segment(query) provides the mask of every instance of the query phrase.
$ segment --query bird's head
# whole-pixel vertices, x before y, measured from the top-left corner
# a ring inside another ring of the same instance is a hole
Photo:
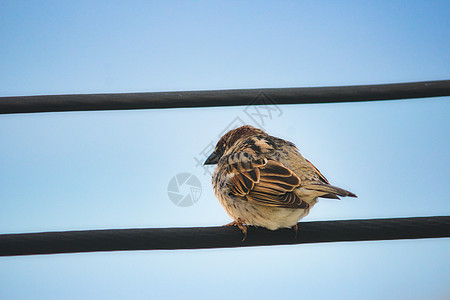
[[[247,137],[252,136],[258,134],[264,134],[265,132],[259,129],[249,125],[246,125],[229,131],[224,135],[221,138],[216,145],[214,152],[210,155],[204,163],[204,165],[210,165],[217,164],[226,151],[235,145],[237,141]]]

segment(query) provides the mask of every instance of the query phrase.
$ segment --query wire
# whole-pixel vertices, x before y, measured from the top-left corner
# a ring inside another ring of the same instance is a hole
[[[251,89],[231,90],[197,91],[140,93],[100,94],[55,95],[0,97],[0,114],[70,111],[145,109],[232,106],[279,104],[302,104],[368,101],[450,96],[450,80],[443,80],[439,81],[433,81],[387,84],[350,86],[324,87],[291,88]]]
[[[14,234],[6,234],[0,235],[0,256],[67,253],[107,251],[156,250],[193,249],[220,248],[258,246],[334,242],[434,238],[450,237],[450,216],[437,216],[433,217],[423,217],[380,219],[352,220],[305,222],[298,223],[299,228],[297,237],[292,229],[283,229],[275,231],[271,231],[261,228],[249,227],[247,239],[242,241],[242,232],[237,227],[162,228],[140,229],[123,229],[53,232]]]

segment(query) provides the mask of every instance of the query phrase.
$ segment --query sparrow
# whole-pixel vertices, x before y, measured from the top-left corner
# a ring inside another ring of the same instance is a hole
[[[319,198],[337,199],[341,196],[357,197],[356,195],[346,190],[332,185],[313,164],[302,156],[296,146],[291,142],[270,135],[262,130],[249,125],[231,130],[221,137],[212,153],[206,160],[204,164],[209,165],[217,164],[212,177],[212,184],[214,192],[219,201],[233,221],[229,225],[237,226],[243,233],[245,241],[247,234],[247,226],[256,226],[274,230],[282,228],[293,228],[297,235],[297,222],[308,214]]]

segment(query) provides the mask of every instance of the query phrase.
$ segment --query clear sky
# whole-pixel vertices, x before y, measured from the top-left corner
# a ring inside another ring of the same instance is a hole
[[[333,184],[357,193],[358,199],[321,200],[304,221],[389,217],[450,215],[450,203],[448,198],[450,104],[449,97],[369,103],[278,106],[270,119],[253,120],[245,107],[0,115],[0,233],[11,233],[112,228],[201,226],[221,225],[231,221],[213,195],[210,179],[194,160],[230,125],[241,122],[261,126],[271,134],[293,141]],[[450,3],[446,1],[184,1],[0,1],[0,96],[50,94],[293,87],[384,83],[450,79]],[[450,239],[427,240],[320,244],[192,251],[150,251],[56,255],[0,258],[0,299],[149,299],[153,298],[282,299],[449,299]],[[170,179],[183,172],[193,174],[201,182],[202,192],[197,204],[180,208],[170,201],[167,190]]]

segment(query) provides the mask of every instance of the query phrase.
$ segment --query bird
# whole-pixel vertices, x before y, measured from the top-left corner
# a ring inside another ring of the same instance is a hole
[[[313,164],[301,155],[295,144],[289,141],[269,135],[264,131],[248,124],[229,131],[223,135],[217,143],[214,150],[205,161],[204,165],[217,165],[212,176],[212,184],[215,195],[233,221],[223,226],[237,226],[243,233],[243,242],[247,237],[247,226],[262,227],[272,231],[283,228],[293,228],[297,237],[298,221],[309,214],[310,210],[317,203],[318,198],[339,199],[346,196],[357,197],[354,193],[332,185]]]

